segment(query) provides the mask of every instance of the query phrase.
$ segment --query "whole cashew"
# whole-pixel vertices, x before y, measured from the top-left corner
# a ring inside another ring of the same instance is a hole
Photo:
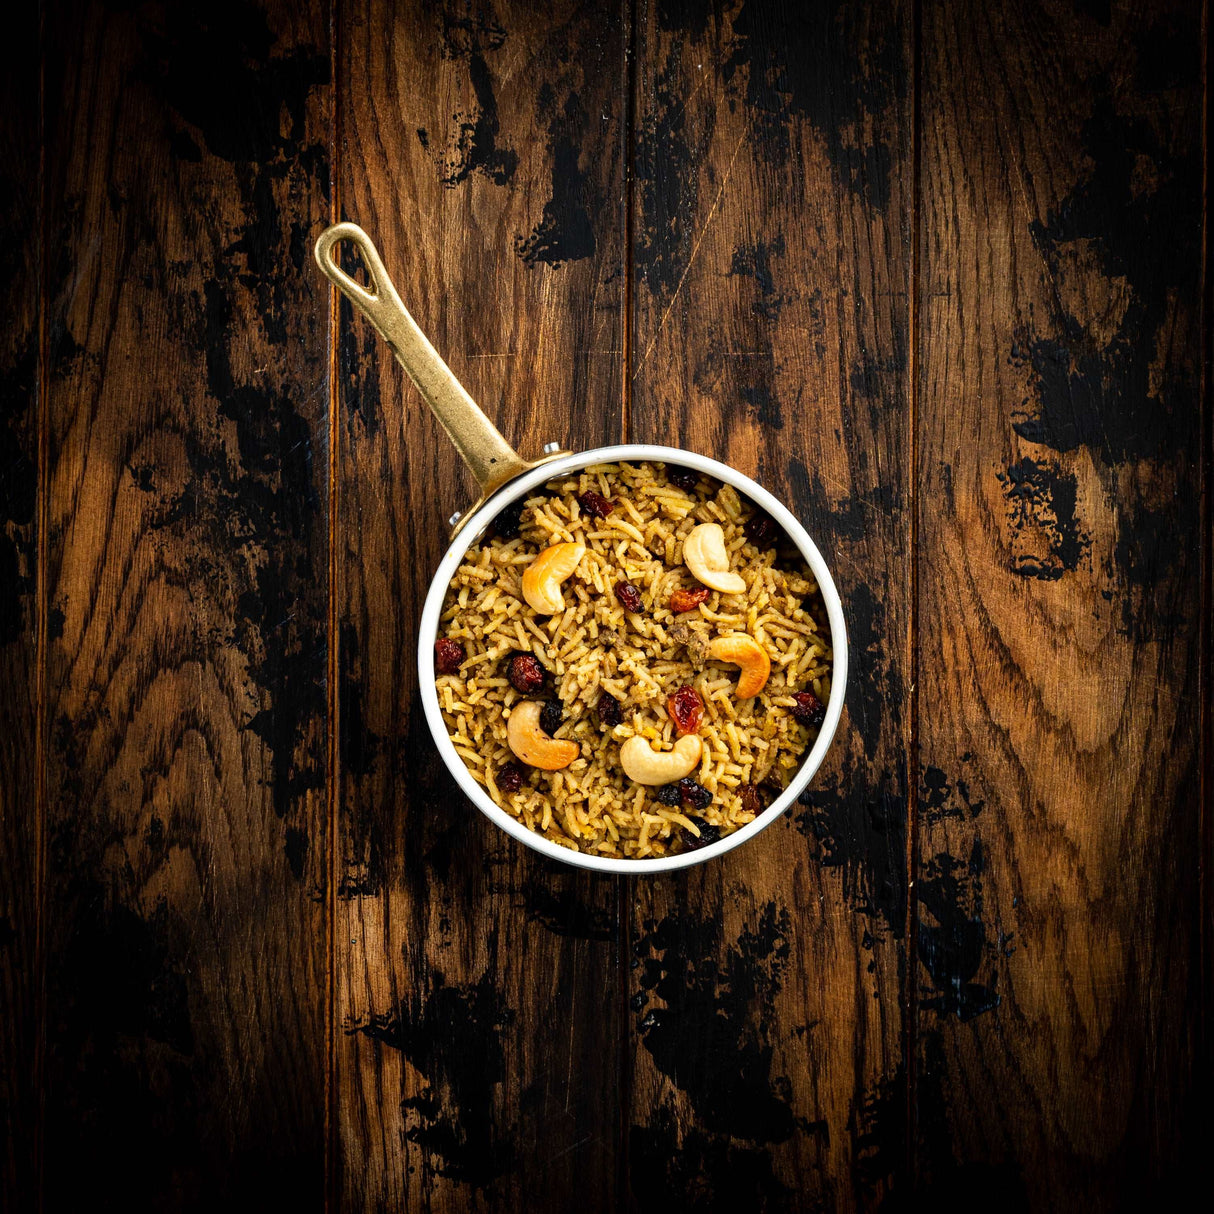
[[[699,736],[692,734],[679,739],[672,750],[667,752],[655,752],[644,737],[637,736],[631,737],[620,746],[620,758],[624,773],[633,781],[642,785],[655,786],[670,783],[689,775],[699,763],[702,752],[702,743]]]
[[[515,704],[507,721],[507,739],[509,747],[516,757],[529,766],[545,770],[558,770],[568,766],[580,753],[580,747],[572,741],[555,739],[544,732],[539,724],[542,706],[538,701],[525,701]]]
[[[747,588],[741,576],[729,570],[729,556],[725,545],[723,529],[716,523],[706,523],[696,526],[684,540],[683,549],[683,561],[694,577],[706,586],[724,593],[741,593]]]
[[[563,611],[565,606],[560,584],[576,569],[585,552],[585,545],[578,543],[561,543],[542,550],[525,571],[522,578],[522,593],[527,602],[537,613],[551,615]]]
[[[771,665],[769,656],[756,640],[745,634],[736,634],[713,638],[707,647],[710,660],[738,665],[742,669],[735,691],[736,697],[740,700],[751,698],[762,690],[769,677]]]

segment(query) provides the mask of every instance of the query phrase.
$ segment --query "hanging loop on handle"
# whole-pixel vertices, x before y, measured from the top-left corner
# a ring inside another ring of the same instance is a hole
[[[315,258],[322,272],[344,293],[385,339],[451,439],[481,488],[481,502],[504,484],[543,461],[523,461],[476,404],[406,310],[372,241],[358,225],[346,222],[326,228],[315,244]],[[338,245],[345,240],[356,246],[371,278],[371,290],[363,286],[342,269],[337,261]],[[475,507],[464,513],[464,520],[472,514]]]

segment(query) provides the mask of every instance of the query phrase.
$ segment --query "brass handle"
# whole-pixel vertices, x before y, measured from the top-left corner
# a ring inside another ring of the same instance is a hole
[[[474,475],[482,491],[481,502],[508,481],[544,461],[527,462],[518,455],[473,400],[406,310],[370,238],[358,225],[347,222],[328,227],[316,241],[315,258],[322,272],[335,284],[379,331],[423,396]],[[336,246],[346,240],[357,246],[371,278],[370,291],[343,271],[336,261]]]

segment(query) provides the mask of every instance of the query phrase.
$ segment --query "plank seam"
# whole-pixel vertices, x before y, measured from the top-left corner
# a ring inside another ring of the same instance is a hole
[[[920,758],[920,726],[919,651],[920,639],[918,563],[919,559],[919,294],[921,287],[921,88],[922,0],[912,0],[911,55],[912,59],[911,120],[911,281],[908,302],[908,340],[909,508],[910,587],[908,620],[909,666],[911,688],[906,783],[907,826],[906,853],[907,874],[906,949],[903,1038],[903,1065],[906,1078],[906,1102],[905,1183],[914,1191],[916,1178],[917,1105],[916,1100],[917,1021],[917,873],[919,854],[918,777]]]
[[[1211,273],[1211,252],[1209,234],[1209,168],[1210,100],[1209,69],[1210,3],[1203,0],[1201,24],[1202,119],[1201,150],[1202,163],[1201,276],[1200,304],[1202,344],[1201,373],[1202,429],[1200,486],[1202,539],[1201,618],[1199,637],[1199,682],[1200,694],[1199,749],[1200,796],[1198,832],[1199,980],[1199,1077],[1209,1077],[1211,1066],[1209,1016],[1212,1002],[1211,941],[1213,908],[1210,900],[1209,865],[1214,846],[1214,835],[1211,831],[1211,800],[1214,795],[1214,737],[1211,707],[1211,614],[1214,605],[1214,512],[1210,496],[1214,477],[1214,410],[1211,399],[1211,370],[1214,365],[1214,338],[1209,321],[1214,314],[1214,278]]]
[[[47,983],[46,922],[47,917],[46,846],[47,797],[46,730],[48,685],[49,571],[49,372],[48,349],[49,273],[46,92],[46,5],[39,6],[38,49],[38,157],[37,180],[39,216],[35,257],[37,268],[37,382],[36,392],[37,460],[35,578],[36,641],[35,646],[35,756],[34,760],[35,814],[35,1037],[33,1076],[37,1105],[35,1116],[33,1169],[37,1211],[44,1210],[45,1061],[46,1055]]]
[[[327,291],[329,312],[327,325],[329,389],[328,416],[328,561],[326,666],[328,683],[326,696],[328,772],[326,806],[327,865],[326,918],[327,980],[325,1030],[324,1205],[327,1212],[339,1207],[337,1189],[338,1135],[336,1111],[337,1056],[336,1045],[336,934],[337,828],[340,780],[338,734],[340,655],[338,645],[337,564],[339,418],[338,331],[340,312],[336,288],[330,284]],[[340,101],[339,0],[329,0],[330,103],[329,223],[340,222],[340,151],[339,128]]]

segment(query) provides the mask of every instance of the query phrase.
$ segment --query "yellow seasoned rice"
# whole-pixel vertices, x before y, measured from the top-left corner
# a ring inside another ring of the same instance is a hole
[[[788,782],[818,731],[794,721],[792,693],[811,690],[824,706],[829,700],[832,656],[826,619],[817,585],[799,557],[794,564],[752,544],[743,529],[755,511],[733,488],[701,475],[693,494],[669,482],[663,464],[600,464],[553,480],[525,500],[517,539],[482,538],[467,551],[447,593],[438,634],[463,644],[465,658],[458,672],[435,679],[444,720],[457,751],[497,805],[556,844],[591,854],[640,860],[674,854],[711,835],[705,823],[727,836],[755,818],[742,807],[745,785],[764,786],[763,803]],[[548,772],[523,766],[523,787],[510,795],[497,788],[496,775],[506,764],[517,763],[507,744],[507,716],[521,697],[505,677],[507,660],[520,651],[533,654],[549,674],[549,693],[560,699],[564,718],[554,736],[575,741],[582,753],[564,770]],[[633,784],[620,769],[619,745],[637,733],[668,748],[678,739],[665,700],[684,683],[695,687],[704,703],[702,759],[692,776],[713,798],[702,811],[660,802],[657,789]],[[672,589],[698,586],[682,562],[682,541],[697,523],[716,522],[723,528],[732,567],[748,587],[737,595],[715,592],[695,610],[675,617],[668,606]],[[536,614],[521,595],[521,575],[540,550],[559,542],[581,542],[587,549],[576,571],[562,584],[567,610],[551,617]],[[733,697],[739,671],[733,665],[693,664],[691,653],[714,636],[745,632],[758,640],[771,659],[771,676],[760,694],[744,702]],[[596,706],[605,692],[622,702],[623,722],[610,729],[600,725]],[[601,520],[583,511],[577,497],[588,490],[616,502],[611,514]],[[626,613],[613,591],[625,579],[641,592],[644,610]]]

